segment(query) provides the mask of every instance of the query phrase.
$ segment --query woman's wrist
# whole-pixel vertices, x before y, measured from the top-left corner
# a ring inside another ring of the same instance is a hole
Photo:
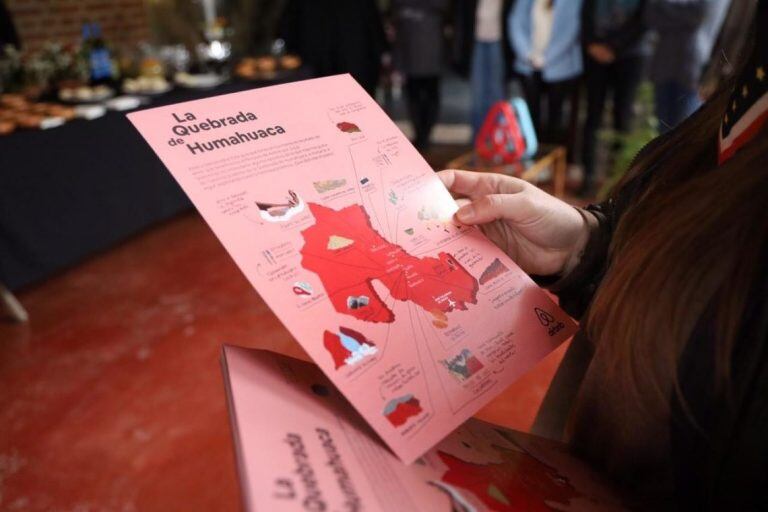
[[[591,214],[587,211],[580,208],[575,208],[582,220],[581,229],[568,258],[559,273],[559,277],[564,277],[571,273],[580,263],[592,233],[598,228],[598,222],[595,216]]]

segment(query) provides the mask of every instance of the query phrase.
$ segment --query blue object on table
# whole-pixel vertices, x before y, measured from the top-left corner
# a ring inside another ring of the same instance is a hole
[[[510,100],[523,136],[525,143],[525,151],[522,158],[531,158],[538,152],[538,140],[527,103],[521,98],[515,97]]]

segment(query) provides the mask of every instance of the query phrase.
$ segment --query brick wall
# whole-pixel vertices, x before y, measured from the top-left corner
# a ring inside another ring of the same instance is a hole
[[[6,0],[6,4],[12,15],[21,39],[24,50],[32,52],[38,49],[47,41],[56,41],[67,44],[81,41],[81,25],[87,21],[100,23],[104,36],[110,44],[120,47],[130,47],[141,41],[149,39],[150,33],[146,7],[143,0]]]

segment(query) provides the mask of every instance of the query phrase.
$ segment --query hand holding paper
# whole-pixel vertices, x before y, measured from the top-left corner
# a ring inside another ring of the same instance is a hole
[[[137,112],[128,116],[184,189],[259,294],[345,396],[401,459],[408,464],[431,448],[573,333],[575,326],[506,254],[476,230],[453,220],[457,205],[436,175],[389,118],[351,77],[343,75],[271,87]]]
[[[506,252],[528,274],[545,275],[560,274],[574,265],[588,238],[589,229],[585,220],[573,207],[521,179],[503,175],[454,170],[445,170],[437,174],[447,188],[457,196],[465,198],[458,201],[461,206],[455,216],[463,224],[479,226],[487,237]]]

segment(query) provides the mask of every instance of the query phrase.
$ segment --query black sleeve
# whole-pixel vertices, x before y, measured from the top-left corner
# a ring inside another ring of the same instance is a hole
[[[611,244],[614,232],[622,216],[646,189],[656,171],[656,164],[644,172],[633,177],[614,194],[602,203],[590,205],[583,209],[578,209],[582,215],[594,221],[588,241],[575,268],[565,275],[555,276],[534,276],[534,280],[540,285],[546,287],[558,296],[561,307],[573,317],[579,319],[586,311],[609,266]],[[638,157],[657,144],[664,137],[659,137],[644,147]]]
[[[559,297],[561,307],[573,317],[578,319],[585,313],[608,268],[610,261],[610,248],[613,235],[623,215],[647,189],[661,163],[662,157],[657,157],[657,161],[647,167],[644,171],[634,174],[617,190],[612,192],[610,197],[602,203],[588,206],[580,211],[583,215],[591,215],[596,221],[596,227],[591,230],[590,237],[577,266],[564,276],[532,276],[539,285],[546,287]],[[670,132],[654,139],[643,147],[637,155],[635,161],[645,158],[647,154],[666,142],[674,133]],[[630,164],[628,174],[634,165]]]
[[[595,0],[584,0],[582,5],[581,18],[581,35],[582,45],[585,47],[592,43],[599,42],[596,37],[594,31],[594,22]]]
[[[577,265],[567,274],[550,283],[545,283],[542,279],[538,279],[539,284],[547,285],[550,290],[558,296],[560,305],[568,314],[577,319],[585,313],[604,274],[607,267],[610,242],[613,232],[613,223],[611,219],[613,215],[613,199],[597,205],[591,205],[578,211],[585,217],[589,216],[594,220],[589,239]]]

